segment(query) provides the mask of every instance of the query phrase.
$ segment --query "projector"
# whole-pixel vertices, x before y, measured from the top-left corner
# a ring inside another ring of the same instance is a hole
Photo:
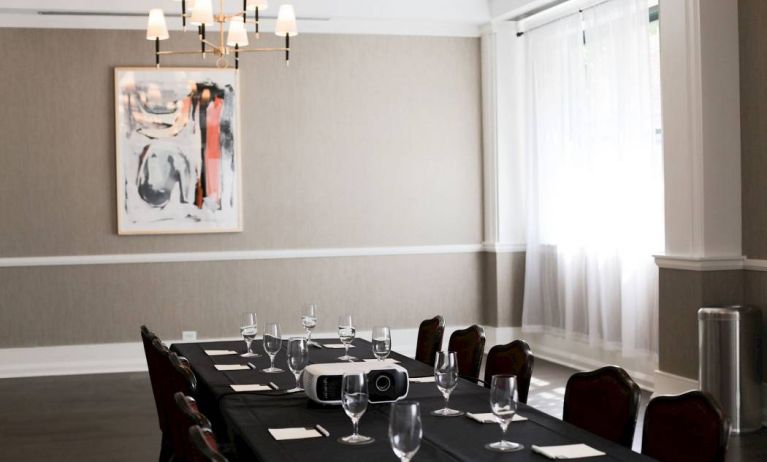
[[[341,405],[342,378],[345,373],[363,372],[367,374],[369,399],[369,403],[381,403],[394,402],[407,396],[409,383],[407,370],[398,365],[389,363],[378,364],[374,362],[353,362],[349,363],[323,363],[310,365],[305,368],[302,379],[303,387],[308,397],[316,403]]]

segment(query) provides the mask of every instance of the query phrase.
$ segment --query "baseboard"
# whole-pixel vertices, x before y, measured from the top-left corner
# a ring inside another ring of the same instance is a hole
[[[699,385],[697,380],[677,375],[656,369],[655,374],[655,393],[660,394],[679,394],[691,390],[695,390],[699,388]]]

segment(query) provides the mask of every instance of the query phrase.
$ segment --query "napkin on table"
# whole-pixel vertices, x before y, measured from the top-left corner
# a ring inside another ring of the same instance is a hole
[[[379,359],[374,358],[372,359],[363,359],[364,362],[369,362],[376,363],[378,362],[392,364],[397,364],[400,362],[392,358],[387,358],[382,361],[377,360]]]
[[[210,356],[217,356],[232,355],[236,355],[237,353],[236,351],[230,350],[204,350],[207,355]]]
[[[411,377],[410,376],[409,381],[413,383],[432,383],[436,382],[434,376],[427,376],[425,377]]]
[[[571,445],[547,446],[542,447],[534,445],[531,446],[532,451],[542,455],[551,459],[574,459],[590,457],[602,456],[606,453],[597,450],[585,444],[569,444]]]
[[[287,440],[311,438],[325,437],[326,435],[322,433],[315,427],[293,427],[291,428],[286,428],[268,429],[269,433],[277,440]]]
[[[247,370],[251,369],[246,365],[232,364],[226,364],[222,365],[215,365],[215,368],[220,371],[228,371],[243,370]]]
[[[467,412],[466,415],[467,417],[480,423],[493,423],[497,425],[498,421],[493,413],[473,413]],[[517,422],[529,420],[527,418],[522,416],[516,413],[512,418],[512,422]]]
[[[324,349],[325,348],[336,349],[344,349],[345,347],[344,345],[339,343],[340,344],[323,344]],[[353,345],[349,345],[349,349],[354,348],[354,346]]]
[[[272,389],[269,385],[251,384],[232,384],[231,387],[235,392],[239,392],[262,391],[271,391]]]

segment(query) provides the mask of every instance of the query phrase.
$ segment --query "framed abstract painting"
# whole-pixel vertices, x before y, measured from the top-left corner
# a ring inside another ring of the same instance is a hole
[[[116,152],[118,234],[158,234],[236,232],[242,231],[241,170],[239,139],[239,94],[238,75],[235,70],[208,68],[115,68]]]

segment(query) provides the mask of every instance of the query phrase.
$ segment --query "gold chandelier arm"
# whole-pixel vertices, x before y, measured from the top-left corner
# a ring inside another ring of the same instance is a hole
[[[200,37],[200,41],[206,44],[216,50],[223,48],[223,46],[222,45],[218,45],[206,39],[201,39]]]
[[[204,54],[203,52],[199,50],[194,50],[196,51],[160,51],[155,54],[162,55],[166,55],[187,54]]]

